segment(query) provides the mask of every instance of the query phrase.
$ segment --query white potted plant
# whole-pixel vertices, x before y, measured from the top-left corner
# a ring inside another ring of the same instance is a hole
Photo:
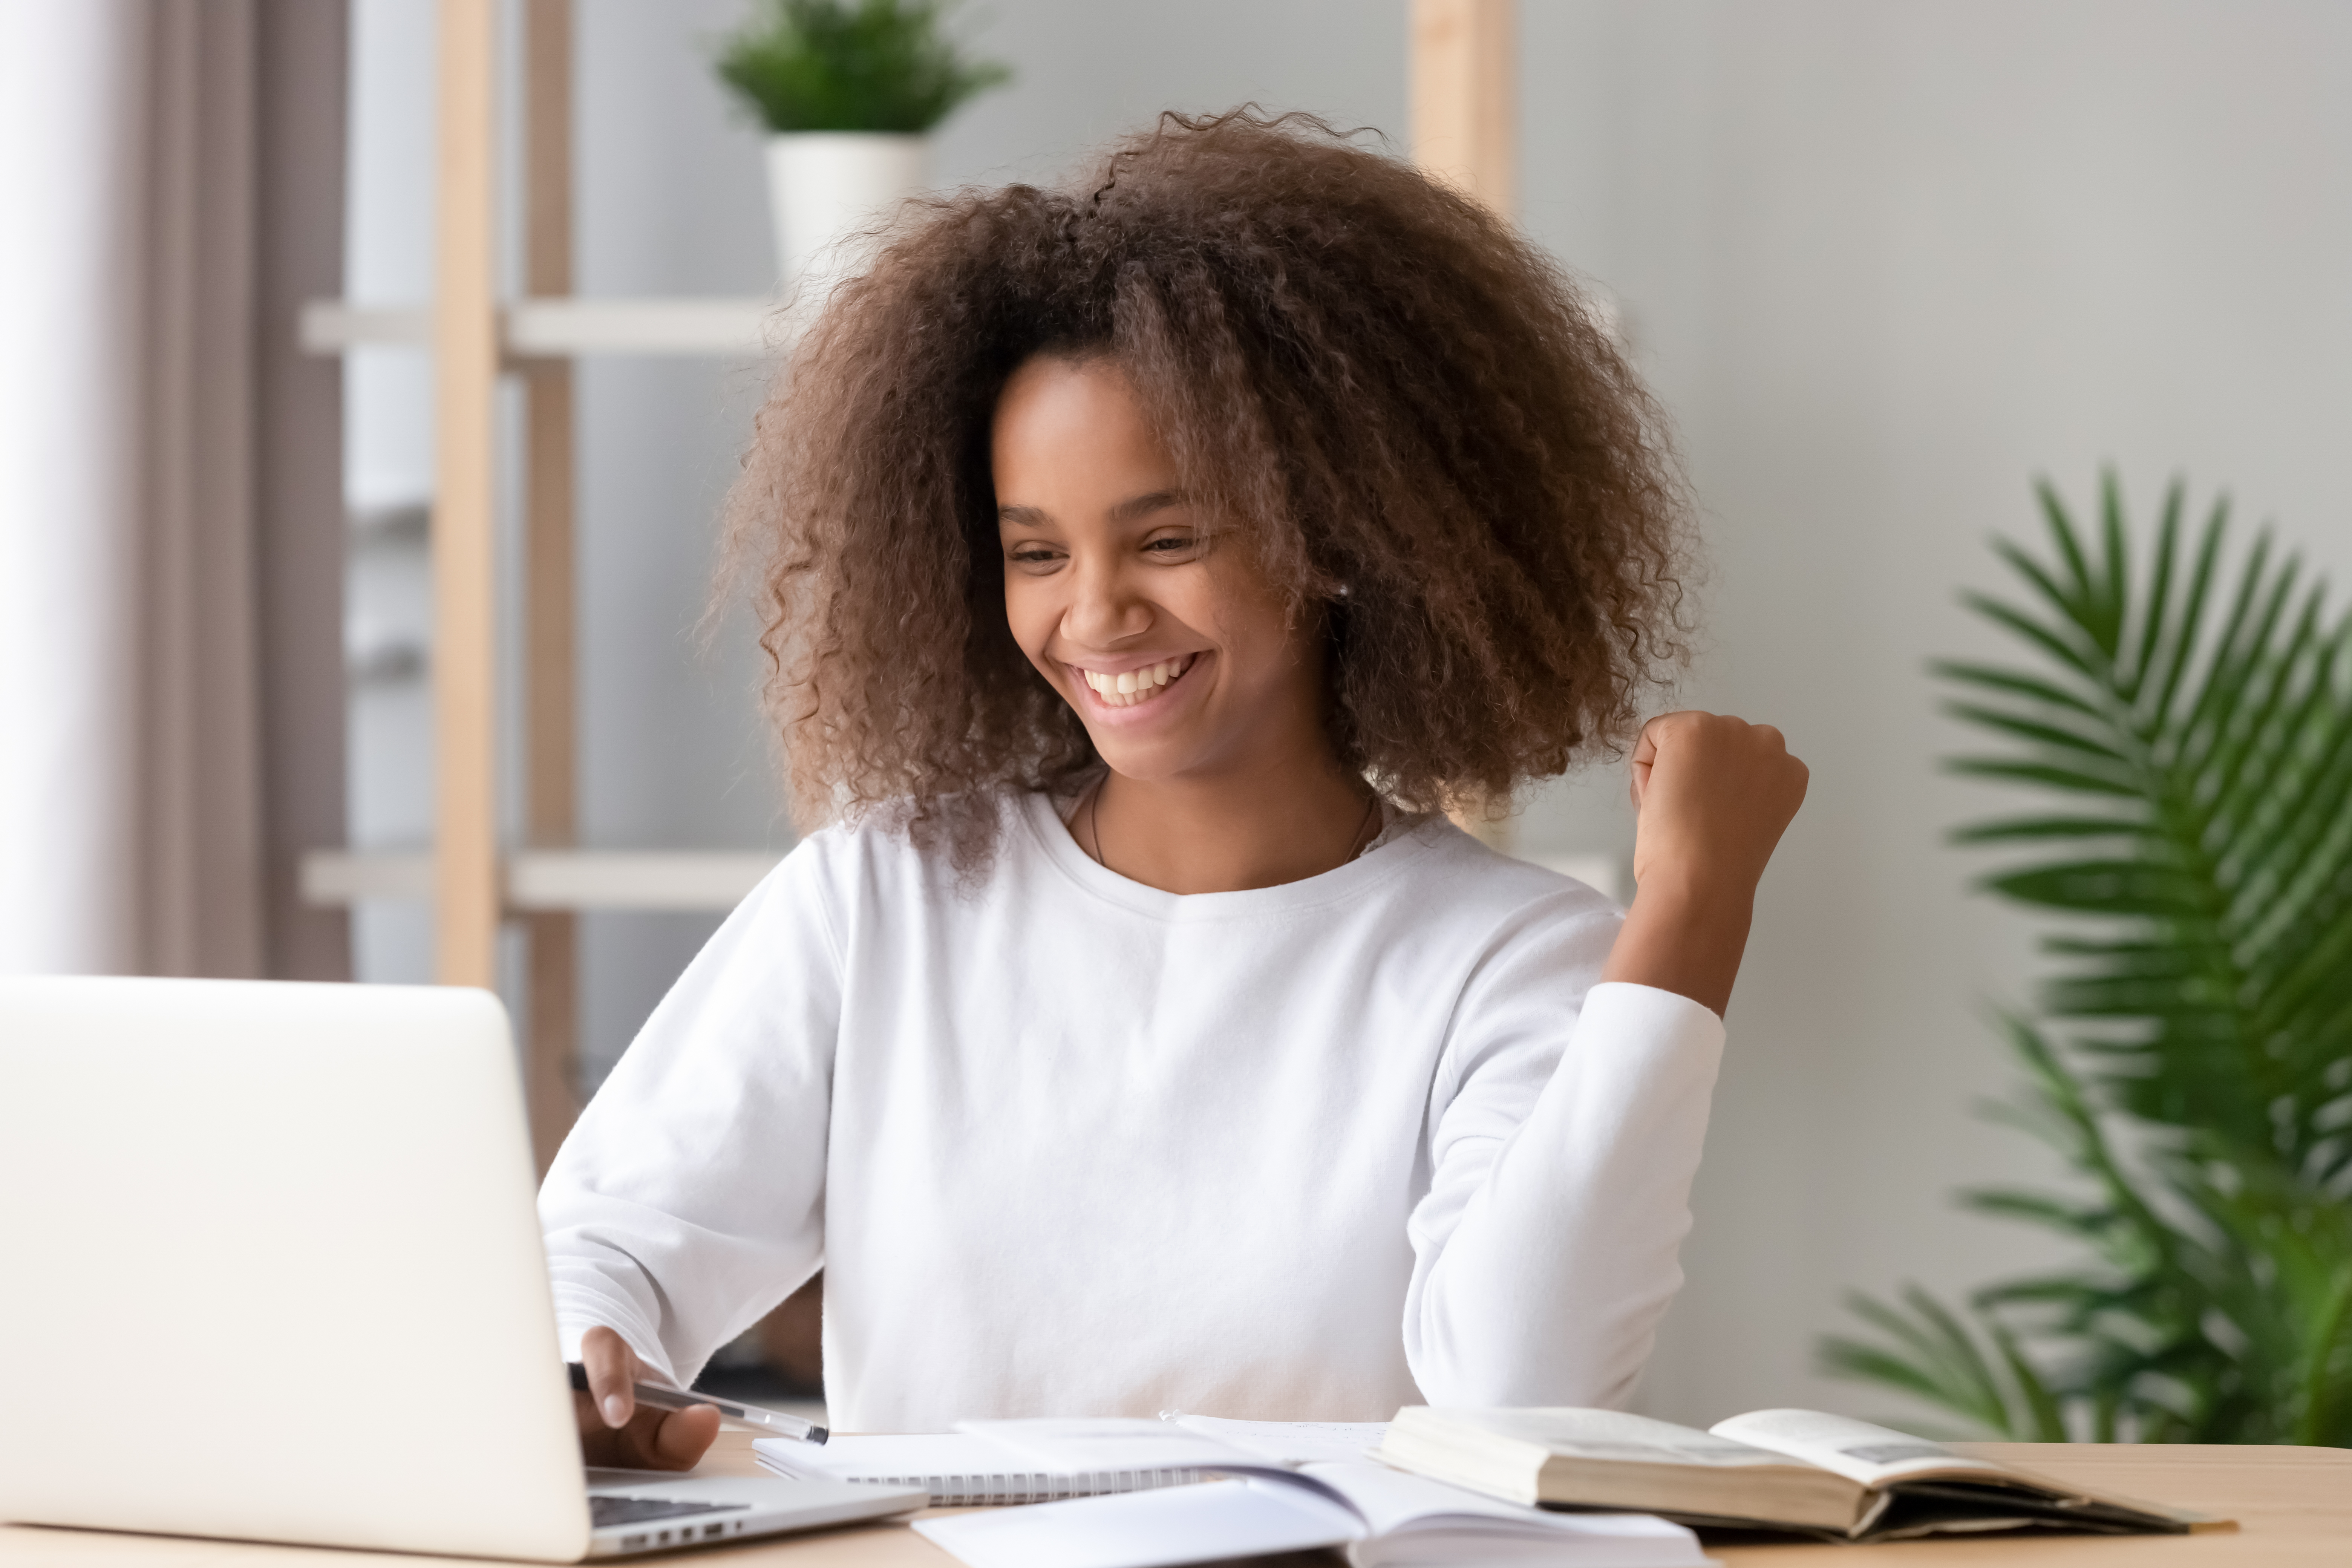
[[[781,289],[804,281],[811,264],[840,237],[929,184],[929,132],[967,99],[1010,79],[1002,64],[970,59],[943,29],[941,0],[759,0],[753,16],[719,49],[717,72],[764,124]]]

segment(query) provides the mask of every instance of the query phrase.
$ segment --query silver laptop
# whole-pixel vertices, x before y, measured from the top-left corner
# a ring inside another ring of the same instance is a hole
[[[22,1522],[562,1562],[654,1551],[890,1515],[923,1506],[924,1491],[815,1480],[583,1470],[566,1368],[558,1352],[516,1063],[504,1011],[488,992],[439,988],[121,979],[6,978],[0,982],[0,1339],[7,1350],[6,1419],[0,1422],[0,1518]]]

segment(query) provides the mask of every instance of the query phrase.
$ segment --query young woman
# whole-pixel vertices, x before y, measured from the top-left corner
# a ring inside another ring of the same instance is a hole
[[[688,1464],[711,1439],[716,1414],[634,1408],[632,1378],[679,1382],[823,1266],[827,1396],[840,1428],[919,1432],[977,1415],[1194,1412],[1274,1418],[1382,1419],[1404,1403],[1612,1405],[1627,1395],[1672,1293],[1730,994],[1759,876],[1806,784],[1774,730],[1688,711],[1634,725],[1643,686],[1676,652],[1677,495],[1651,405],[1560,275],[1475,204],[1308,121],[1167,118],[1070,192],[1016,187],[937,202],[829,301],[764,414],[736,501],[737,541],[757,547],[776,710],[803,811],[826,819],[732,915],[648,1022],[562,1149],[541,1201],[565,1349],[589,1368],[583,1431],[603,1462]],[[1578,883],[1490,852],[1444,817],[1629,739],[1639,827],[1630,914]]]

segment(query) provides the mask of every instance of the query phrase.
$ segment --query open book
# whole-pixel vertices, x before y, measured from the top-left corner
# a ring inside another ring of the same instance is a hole
[[[964,1423],[965,1434],[996,1444],[1022,1468],[1044,1475],[1221,1475],[1227,1480],[919,1521],[913,1528],[972,1568],[1149,1568],[1343,1545],[1354,1568],[1418,1568],[1466,1562],[1581,1568],[1696,1568],[1707,1561],[1690,1531],[1650,1516],[1553,1512],[1506,1503],[1380,1465],[1362,1456],[1356,1437],[1379,1428],[1194,1419],[1168,1422],[1115,1418]],[[1337,1450],[1356,1457],[1289,1458]]]
[[[1379,1458],[1417,1473],[1520,1503],[1648,1510],[1696,1524],[1796,1531],[1827,1539],[1868,1540],[2032,1528],[2117,1533],[2179,1532],[2229,1524],[2071,1485],[1862,1421],[1802,1410],[1769,1410],[1731,1417],[1706,1432],[1618,1412],[1573,1408],[1465,1410],[1408,1406],[1391,1424]]]

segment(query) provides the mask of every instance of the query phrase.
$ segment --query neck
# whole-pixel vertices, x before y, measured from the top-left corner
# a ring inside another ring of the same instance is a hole
[[[1346,771],[1324,744],[1303,755],[1263,755],[1218,772],[1146,781],[1111,772],[1075,825],[1082,829],[1079,840],[1108,868],[1133,880],[1178,895],[1244,890],[1305,879],[1346,864],[1367,837],[1367,817],[1377,823],[1370,787]]]

